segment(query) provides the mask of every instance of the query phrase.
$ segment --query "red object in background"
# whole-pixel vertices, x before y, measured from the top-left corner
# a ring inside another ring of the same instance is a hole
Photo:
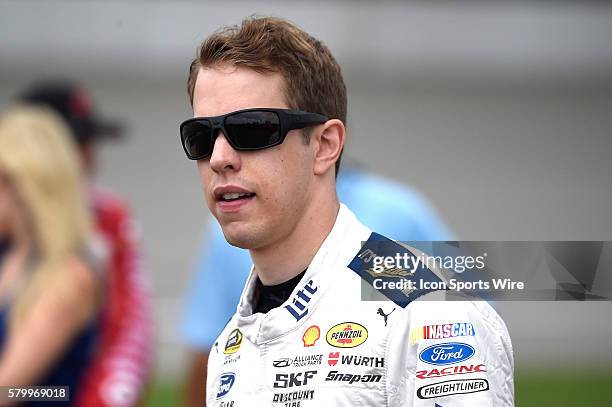
[[[132,220],[126,205],[111,193],[94,188],[89,191],[95,214],[97,231],[104,243],[108,266],[104,272],[104,295],[102,299],[100,343],[77,393],[71,397],[75,406],[98,407],[130,407],[138,405],[143,399],[151,376],[153,347],[153,323],[151,313],[151,298],[149,285],[144,273],[138,237]]]

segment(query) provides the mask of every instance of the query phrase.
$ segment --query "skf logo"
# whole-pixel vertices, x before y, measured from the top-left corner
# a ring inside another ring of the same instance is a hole
[[[216,395],[216,399],[222,398],[228,394],[235,382],[236,376],[234,373],[225,373],[220,376],[216,384],[216,389],[215,393]]]
[[[336,325],[329,329],[326,336],[327,343],[332,346],[340,348],[354,348],[364,343],[368,337],[368,332],[366,328],[358,323],[350,322],[345,322]]]
[[[308,328],[304,333],[302,339],[304,346],[305,347],[309,347],[313,346],[320,337],[320,329],[318,326],[314,325]]]
[[[338,362],[340,355],[340,353],[338,352],[330,352],[328,358],[328,362],[329,366],[336,366]]]
[[[431,325],[422,326],[411,330],[409,338],[410,344],[416,344],[422,340],[433,339],[445,339],[453,337],[470,336],[475,336],[475,331],[473,325],[470,323],[447,323],[449,324]]]
[[[276,374],[276,379],[273,388],[288,388],[295,387],[304,386],[308,384],[309,379],[313,379],[317,372],[318,371],[308,371],[304,372],[294,373],[280,374]]]
[[[227,355],[235,353],[239,350],[242,342],[243,336],[239,329],[234,329],[229,335],[226,343],[225,348],[223,353]]]
[[[314,286],[313,280],[310,280],[305,286],[296,293],[296,297],[292,298],[292,305],[287,305],[285,307],[297,321],[298,321],[308,314],[307,304],[311,301],[313,295],[317,292],[318,288]]]

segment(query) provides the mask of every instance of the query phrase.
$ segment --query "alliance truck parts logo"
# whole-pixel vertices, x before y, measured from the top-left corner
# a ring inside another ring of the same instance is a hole
[[[283,358],[272,361],[275,368],[295,367],[314,366],[321,365],[323,356],[322,354],[315,355],[297,356],[293,358]]]

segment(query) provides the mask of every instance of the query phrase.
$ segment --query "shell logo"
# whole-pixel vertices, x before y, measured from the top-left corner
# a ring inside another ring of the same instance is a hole
[[[308,328],[304,333],[302,338],[304,346],[305,347],[307,347],[314,346],[316,342],[320,337],[320,329],[317,325],[313,325]]]
[[[344,322],[334,326],[327,331],[326,339],[329,345],[339,348],[354,348],[366,342],[368,335],[368,331],[363,325],[353,322]]]

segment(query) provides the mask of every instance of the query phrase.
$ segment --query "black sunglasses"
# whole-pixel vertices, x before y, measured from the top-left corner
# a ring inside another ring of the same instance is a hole
[[[281,144],[290,130],[299,129],[312,125],[326,122],[328,118],[324,115],[297,110],[269,108],[253,108],[233,112],[214,117],[199,117],[186,120],[180,126],[181,141],[185,152],[189,159],[196,160],[207,158],[212,154],[214,143],[219,129],[223,132],[231,146],[237,151],[250,151],[264,149]]]

